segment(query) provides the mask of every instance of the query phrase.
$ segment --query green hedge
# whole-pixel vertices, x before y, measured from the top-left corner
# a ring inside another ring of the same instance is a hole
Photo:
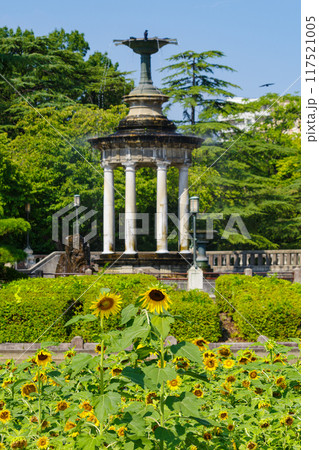
[[[3,283],[7,283],[16,280],[29,278],[26,274],[19,272],[13,268],[4,266],[4,264],[0,264],[0,284]]]
[[[301,286],[297,283],[292,284],[291,282],[273,277],[262,277],[258,276],[250,277],[243,275],[222,275],[216,281],[216,301],[220,312],[224,311],[231,315],[240,332],[242,337],[247,340],[256,340],[260,334],[279,340],[300,337],[301,317]],[[233,309],[226,300],[228,300],[234,307]]]
[[[79,322],[67,327],[63,326],[73,315],[91,313],[90,305],[98,296],[101,288],[108,288],[112,291],[121,294],[123,307],[135,301],[138,295],[146,291],[153,284],[157,282],[156,278],[150,275],[137,274],[139,275],[105,275],[99,278],[90,276],[76,276],[52,279],[44,279],[40,278],[15,281],[5,285],[0,291],[0,342],[32,342],[40,337],[39,341],[52,341],[69,342],[74,336],[79,335],[83,337],[85,341],[92,342],[98,330],[98,322]],[[185,317],[190,324],[177,319],[172,329],[172,334],[179,340],[190,340],[200,336],[215,343],[221,336],[217,307],[207,294],[198,291],[184,292],[168,287],[168,292],[173,302],[170,312]],[[115,329],[119,323],[119,317],[111,316],[105,323],[105,330]]]

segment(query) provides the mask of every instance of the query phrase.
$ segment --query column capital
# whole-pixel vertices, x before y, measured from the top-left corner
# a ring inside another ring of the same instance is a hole
[[[164,170],[168,169],[167,168],[171,163],[168,161],[158,161],[156,162],[157,166],[157,169]]]
[[[127,161],[121,163],[126,169],[130,168],[135,169],[136,166],[136,162],[131,160],[127,160]]]
[[[104,169],[109,169],[113,170],[115,166],[114,164],[110,164],[108,161],[104,160],[102,160],[101,163],[101,167]]]
[[[181,164],[177,166],[179,170],[188,170],[191,166],[193,164],[189,163],[185,163]]]

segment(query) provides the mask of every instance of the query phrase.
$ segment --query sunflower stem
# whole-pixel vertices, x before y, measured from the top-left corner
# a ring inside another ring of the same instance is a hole
[[[39,433],[41,433],[42,427],[42,413],[41,396],[41,387],[42,389],[41,382],[40,370],[38,367],[37,377],[38,375],[38,391],[39,395],[38,400],[39,418],[38,419],[39,429]]]
[[[161,427],[164,427],[165,420],[164,413],[164,392],[165,394],[164,387],[164,382],[163,380],[161,385],[160,400],[160,423]],[[164,368],[164,350],[163,339],[161,335],[160,340],[160,352],[161,364],[161,368]],[[160,450],[164,450],[164,442],[162,438],[160,441]]]
[[[100,395],[103,395],[104,391],[104,341],[102,338],[101,343],[101,349],[100,368]],[[103,333],[103,317],[102,315],[100,323],[101,327],[101,333]]]

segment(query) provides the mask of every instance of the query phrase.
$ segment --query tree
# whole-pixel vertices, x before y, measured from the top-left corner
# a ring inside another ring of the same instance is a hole
[[[20,240],[30,228],[29,223],[23,219],[19,217],[19,210],[24,209],[25,196],[29,186],[24,178],[21,170],[17,164],[13,163],[7,150],[8,139],[6,135],[0,133],[0,265],[4,263],[11,262],[18,260],[23,259],[25,255],[23,251],[19,248]]]
[[[190,50],[173,56],[167,59],[173,63],[159,70],[162,71],[167,70],[175,72],[171,75],[167,76],[163,79],[164,91],[170,98],[168,109],[172,104],[177,103],[182,106],[184,119],[181,123],[185,125],[190,124],[190,126],[183,127],[184,130],[194,132],[202,135],[207,134],[216,134],[220,130],[228,127],[225,122],[221,123],[217,121],[217,115],[223,113],[227,107],[228,114],[233,105],[226,101],[225,97],[233,97],[233,95],[228,89],[231,87],[238,88],[238,86],[229,82],[216,78],[215,73],[218,70],[235,71],[232,68],[211,62],[212,59],[220,58],[225,55],[219,51],[208,51],[199,53]]]
[[[300,97],[287,95],[281,98],[275,94],[261,97],[258,101],[247,104],[246,110],[258,112],[263,108],[268,114],[248,130],[239,134],[226,133],[222,142],[216,144],[207,139],[202,147],[194,152],[194,165],[191,169],[190,194],[197,192],[201,197],[202,211],[221,213],[226,217],[233,213],[240,214],[251,236],[250,241],[238,235],[234,235],[225,240],[220,238],[226,222],[216,221],[216,228],[219,232],[219,237],[213,244],[215,248],[246,248],[300,248],[300,132],[298,128],[300,121]]]
[[[16,135],[20,131],[15,125],[25,113],[26,102],[39,109],[49,107],[61,108],[78,103],[87,104],[95,104],[104,109],[120,104],[123,96],[129,92],[132,86],[125,78],[125,73],[118,72],[118,65],[111,62],[106,53],[94,52],[88,59],[84,59],[89,48],[89,44],[85,40],[83,34],[76,31],[67,34],[63,29],[54,31],[47,36],[35,36],[33,32],[28,30],[23,31],[19,28],[15,31],[5,27],[0,29],[0,70],[3,75],[0,79],[0,88],[2,93],[0,103],[0,129]]]

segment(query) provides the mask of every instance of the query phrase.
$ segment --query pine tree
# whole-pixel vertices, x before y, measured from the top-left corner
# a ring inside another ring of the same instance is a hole
[[[184,130],[194,132],[201,135],[210,134],[216,134],[221,130],[228,127],[227,123],[220,123],[216,120],[218,115],[224,112],[226,107],[228,114],[233,105],[226,100],[226,97],[233,97],[233,95],[228,89],[232,87],[237,89],[238,86],[229,82],[216,78],[215,73],[218,70],[235,71],[227,66],[214,63],[210,60],[223,57],[223,53],[219,51],[209,51],[198,53],[190,50],[185,52],[174,55],[167,59],[173,63],[160,69],[160,71],[167,70],[175,72],[171,75],[166,76],[163,80],[164,87],[163,92],[170,97],[168,108],[173,104],[177,103],[181,105],[183,109],[183,121],[181,121]]]

